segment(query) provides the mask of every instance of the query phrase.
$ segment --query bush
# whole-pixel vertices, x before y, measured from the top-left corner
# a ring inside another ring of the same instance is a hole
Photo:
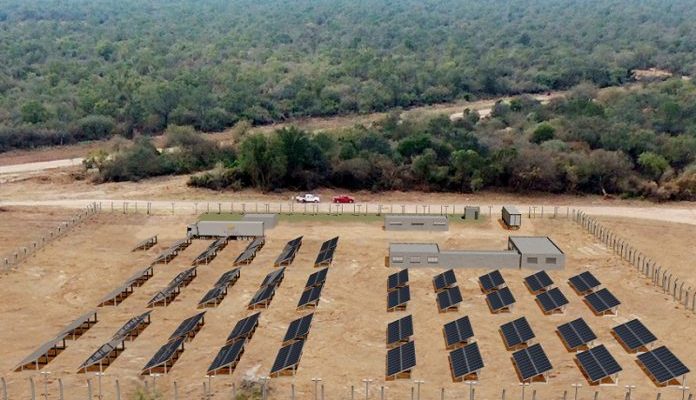
[[[77,126],[76,138],[79,140],[95,140],[107,138],[113,135],[115,127],[115,123],[112,117],[101,115],[90,115],[79,120]]]

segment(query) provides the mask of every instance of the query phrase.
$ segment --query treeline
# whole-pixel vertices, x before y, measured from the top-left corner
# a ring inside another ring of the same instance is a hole
[[[507,1],[374,0],[360,1],[334,0],[148,0],[0,0],[0,121],[0,151],[111,137],[158,134],[171,125],[190,125],[201,131],[219,131],[245,119],[257,125],[297,117],[371,112],[465,98],[526,93],[569,88],[586,80],[601,88],[628,82],[634,69],[654,66],[690,76],[696,71],[696,8],[691,0],[660,1],[548,0]]]
[[[424,118],[402,118],[400,112],[393,112],[376,124],[314,134],[291,127],[267,135],[238,132],[235,143],[224,148],[216,146],[200,153],[211,155],[206,161],[184,168],[185,172],[218,165],[210,171],[192,176],[188,184],[217,190],[253,187],[268,191],[282,189],[302,190],[328,186],[357,190],[414,190],[471,192],[488,188],[522,191],[611,194],[667,200],[696,198],[696,85],[677,79],[643,88],[603,90],[600,95],[595,87],[584,84],[575,88],[564,98],[543,104],[526,95],[495,104],[490,117],[481,119],[476,113],[464,110],[464,118],[453,121],[446,115]],[[188,161],[198,158],[183,155],[206,141],[181,140],[195,145],[178,145],[174,154]],[[147,140],[139,142],[129,150],[117,152],[111,162],[117,165],[124,155],[136,153],[147,144]],[[152,152],[161,160],[169,160],[173,154]],[[137,168],[144,160],[129,162]],[[103,179],[113,179],[107,174],[102,173]],[[215,158],[214,154],[224,154],[224,158]]]

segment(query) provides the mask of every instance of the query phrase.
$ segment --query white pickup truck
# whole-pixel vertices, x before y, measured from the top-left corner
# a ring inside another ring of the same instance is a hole
[[[304,195],[299,195],[295,197],[296,202],[303,203],[319,203],[321,199],[317,196],[313,194],[302,194]]]

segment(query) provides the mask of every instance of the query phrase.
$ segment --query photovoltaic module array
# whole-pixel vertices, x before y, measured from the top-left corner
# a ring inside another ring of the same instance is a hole
[[[618,307],[621,303],[608,289],[604,288],[594,292],[593,292],[585,296],[585,300],[593,311],[597,314],[604,314],[612,312]]]
[[[588,350],[577,354],[577,359],[580,366],[588,380],[593,383],[600,382],[617,374],[623,369],[609,352],[604,345],[599,345]]]
[[[240,276],[240,268],[235,268],[223,274],[215,284],[213,288],[206,293],[203,298],[199,301],[198,306],[199,308],[203,307],[216,306],[226,297],[228,288],[236,283]]]
[[[568,349],[572,351],[589,344],[597,338],[596,334],[591,329],[584,319],[579,318],[559,326],[558,325],[557,330]]]
[[[156,293],[148,303],[148,307],[153,307],[162,305],[166,306],[172,302],[179,294],[181,288],[187,286],[197,275],[196,267],[192,267],[180,273],[172,279],[165,289]]]
[[[302,244],[303,237],[301,236],[288,242],[277,258],[274,264],[276,266],[290,265],[293,261]]]
[[[463,300],[459,287],[455,286],[443,290],[437,293],[437,304],[440,312],[444,312],[458,309],[459,305]]]
[[[465,316],[454,321],[452,321],[444,325],[444,334],[447,348],[449,349],[463,345],[466,345],[468,342],[474,335],[473,329],[468,316]]]
[[[551,363],[540,344],[535,344],[526,348],[513,353],[513,357],[514,363],[523,382],[525,381],[532,380],[547,373],[552,369]]]
[[[558,311],[562,311],[569,302],[568,300],[558,287],[556,287],[549,290],[539,293],[536,297],[537,302],[541,307],[544,313],[552,313]]]
[[[638,361],[649,374],[652,380],[659,384],[665,384],[671,381],[687,374],[689,370],[667,347],[661,346],[651,351],[644,353],[638,355]]]
[[[508,287],[502,287],[501,289],[497,290],[491,292],[486,295],[486,299],[491,311],[495,313],[507,310],[510,310],[516,301],[512,293]]]
[[[246,343],[250,340],[258,325],[258,321],[260,314],[259,312],[238,321],[233,329],[228,336],[225,345],[221,348],[209,367],[207,373],[209,375],[215,375],[221,373],[226,373],[231,374],[235,369],[244,351]]]
[[[446,289],[453,287],[457,282],[456,277],[454,271],[451,269],[437,275],[433,279],[433,285],[436,292],[439,292]]]
[[[332,263],[335,250],[337,247],[339,237],[337,236],[323,243],[317,256],[315,262],[314,266],[317,267],[324,266],[328,266]]]
[[[266,308],[270,303],[275,293],[276,288],[280,285],[284,277],[285,267],[282,267],[266,275],[260,287],[249,302],[248,307],[249,309]]]
[[[395,348],[388,350],[386,358],[386,373],[387,379],[393,379],[401,377],[409,377],[411,371],[416,365],[415,343],[411,341]]]
[[[497,290],[501,289],[506,284],[504,279],[502,275],[499,270],[495,270],[491,272],[479,277],[479,282],[482,289],[484,293],[488,293]]]
[[[410,299],[410,290],[409,286],[403,286],[387,293],[387,310],[392,311],[404,309],[406,308],[406,304]]]
[[[245,249],[243,252],[238,255],[234,262],[235,266],[239,265],[248,264],[252,262],[256,255],[262,248],[265,244],[265,236],[259,236],[254,239]]]
[[[502,325],[501,324],[500,330],[504,337],[505,343],[508,348],[513,348],[520,345],[525,344],[535,337],[530,325],[525,317],[522,317]]]
[[[456,381],[464,379],[464,378],[473,374],[477,374],[485,366],[477,343],[473,343],[454,350],[449,353],[450,366],[453,377]]]
[[[142,372],[143,374],[162,373],[167,373],[173,366],[178,359],[180,355],[184,350],[184,343],[188,340],[192,340],[200,329],[204,324],[204,311],[184,320],[176,329],[165,344],[161,347],[144,367]]]
[[[657,337],[638,319],[634,319],[611,329],[614,334],[625,348],[631,351],[637,350],[647,345],[656,341]]]
[[[573,287],[575,291],[581,294],[587,294],[592,292],[593,290],[601,285],[601,283],[590,271],[586,271],[574,276],[569,279],[569,284]]]
[[[134,288],[142,285],[154,275],[153,265],[151,265],[140,270],[127,279],[121,286],[115,289],[100,300],[98,306],[102,306],[111,305],[115,306],[119,304],[134,292]]]
[[[390,322],[387,327],[387,345],[391,346],[405,342],[408,342],[410,338],[413,334],[413,320],[411,315],[402,318],[395,321]]]
[[[287,330],[283,340],[283,344],[278,353],[270,372],[270,376],[278,376],[289,373],[294,374],[300,361],[304,344],[308,336],[314,314],[312,313],[291,322]]]
[[[408,269],[404,269],[396,273],[389,275],[387,282],[387,290],[390,291],[397,289],[401,287],[408,286],[409,282],[409,276]]]
[[[554,283],[550,276],[549,276],[547,272],[542,270],[536,273],[526,277],[524,279],[526,285],[532,293],[538,293],[549,289]]]

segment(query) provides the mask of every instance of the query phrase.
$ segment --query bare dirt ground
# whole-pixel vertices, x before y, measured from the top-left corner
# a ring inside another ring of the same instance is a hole
[[[59,207],[36,209],[28,208],[0,207],[0,257],[20,246],[26,246],[32,241],[40,239],[41,235],[55,228],[74,214],[74,210]]]
[[[622,218],[600,217],[601,222],[639,249],[652,259],[672,271],[675,275],[689,283],[683,288],[691,287],[696,289],[696,269],[692,261],[696,258],[696,248],[693,244],[693,239],[696,235],[696,226],[684,223],[673,223],[643,220],[635,218]]]
[[[268,309],[262,311],[260,325],[233,375],[213,378],[214,398],[229,398],[232,383],[268,374],[289,322],[305,313],[294,310],[321,242],[337,234],[340,238],[334,264],[330,270],[296,376],[271,379],[271,398],[289,398],[291,382],[296,384],[298,398],[311,398],[314,377],[322,377],[328,398],[349,399],[350,385],[355,385],[357,399],[364,397],[362,378],[373,379],[371,392],[374,399],[376,386],[387,385],[387,398],[408,398],[414,381],[385,382],[385,329],[389,321],[413,314],[417,363],[412,378],[423,380],[423,399],[439,399],[441,386],[446,389],[446,399],[465,398],[469,387],[452,381],[441,329],[445,323],[468,314],[486,365],[476,388],[478,399],[498,399],[503,388],[514,398],[520,390],[510,357],[497,331],[500,324],[525,315],[555,368],[548,383],[532,385],[540,399],[561,399],[564,389],[572,393],[571,383],[582,383],[581,398],[589,398],[594,390],[600,390],[600,398],[623,398],[624,385],[636,385],[636,398],[654,398],[658,390],[667,399],[679,395],[675,388],[658,389],[635,363],[635,355],[627,354],[610,334],[610,328],[635,316],[641,318],[659,339],[690,367],[696,366],[696,350],[691,347],[694,316],[654,291],[647,281],[637,277],[630,267],[567,220],[524,220],[523,229],[514,234],[549,234],[568,255],[566,270],[549,273],[571,302],[564,315],[544,316],[521,280],[532,271],[503,270],[503,274],[518,302],[510,314],[491,315],[475,279],[486,270],[456,270],[457,278],[465,300],[458,312],[438,314],[430,278],[441,270],[433,268],[410,269],[411,301],[406,312],[386,313],[386,277],[395,270],[383,267],[389,241],[436,241],[443,248],[503,248],[508,234],[494,221],[453,224],[449,233],[384,232],[380,223],[283,222],[267,235],[267,243],[252,264],[242,267],[241,277],[220,306],[207,312],[206,323],[167,376],[158,378],[157,387],[169,394],[174,380],[178,382],[180,398],[199,399],[206,369],[237,320],[252,313],[245,307],[287,240],[304,234],[304,243]],[[0,275],[0,346],[5,350],[0,358],[0,374],[8,380],[10,399],[28,396],[27,378],[33,375],[40,384],[41,378],[36,371],[11,372],[15,364],[77,316],[95,306],[99,299],[184,233],[184,225],[194,217],[105,214],[54,243],[14,271]],[[153,310],[152,323],[135,341],[126,343],[126,349],[106,371],[104,391],[107,399],[113,395],[113,378],[119,378],[124,392],[128,392],[143,381],[139,371],[181,321],[197,312],[196,303],[222,273],[232,268],[232,262],[246,243],[231,243],[210,265],[198,267],[199,275],[181,294],[173,304]],[[147,300],[193,260],[210,241],[196,241],[169,265],[155,265],[155,276],[117,307],[99,309],[100,322],[43,369],[51,372],[49,390],[56,397],[57,379],[62,376],[69,399],[86,394],[86,375],[76,373],[77,366],[132,316],[144,311]],[[555,333],[556,326],[582,315],[623,368],[618,385],[591,389]],[[568,277],[589,268],[623,302],[616,317],[596,317],[566,283]],[[129,252],[136,242],[157,232],[161,244],[146,252]]]

